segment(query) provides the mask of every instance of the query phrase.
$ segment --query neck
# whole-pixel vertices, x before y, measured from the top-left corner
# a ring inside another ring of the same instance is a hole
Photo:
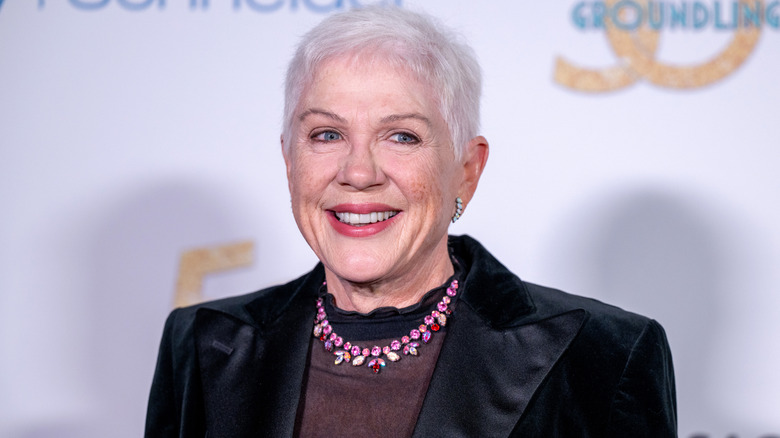
[[[338,275],[326,268],[326,279],[329,292],[334,296],[336,305],[343,310],[356,311],[363,313],[367,313],[377,308],[390,306],[400,308],[406,307],[417,303],[430,290],[443,284],[454,272],[447,246],[447,236],[437,245],[425,263],[419,263],[400,275],[391,274],[384,278],[378,279],[369,283],[354,283]]]

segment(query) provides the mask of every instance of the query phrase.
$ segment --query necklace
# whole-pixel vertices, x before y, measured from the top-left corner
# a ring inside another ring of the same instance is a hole
[[[338,365],[345,363],[351,363],[355,367],[365,364],[377,374],[387,364],[383,356],[390,362],[398,362],[402,357],[399,351],[405,355],[418,356],[419,340],[427,344],[430,340],[433,333],[438,331],[447,324],[447,318],[453,314],[449,306],[452,299],[456,296],[458,288],[458,280],[453,280],[447,289],[445,294],[437,304],[437,308],[423,318],[423,323],[399,339],[391,341],[389,345],[382,347],[375,345],[371,348],[346,341],[335,333],[327,318],[322,297],[318,298],[316,302],[317,312],[314,323],[313,335],[321,341],[326,351],[331,352],[336,356],[334,363]],[[325,287],[326,282],[322,282]]]

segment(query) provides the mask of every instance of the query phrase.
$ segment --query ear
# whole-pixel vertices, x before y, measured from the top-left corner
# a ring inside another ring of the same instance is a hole
[[[469,203],[475,193],[478,183],[487,161],[489,153],[489,146],[487,140],[482,136],[477,136],[469,141],[462,158],[463,174],[463,179],[458,194],[466,205]]]
[[[292,194],[292,178],[291,180],[292,168],[291,170],[292,164],[291,158],[289,152],[285,147],[284,140],[284,136],[280,134],[280,139],[281,149],[286,168],[286,174],[288,182],[288,189]]]

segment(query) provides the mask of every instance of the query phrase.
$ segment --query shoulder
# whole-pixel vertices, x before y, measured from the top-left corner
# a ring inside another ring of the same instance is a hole
[[[537,315],[542,318],[548,315],[558,314],[578,309],[584,310],[588,316],[588,324],[593,325],[595,330],[606,331],[640,332],[653,321],[647,317],[595,299],[569,293],[556,289],[527,282],[523,283],[535,306]]]
[[[541,319],[576,310],[582,310],[586,313],[581,329],[573,346],[580,346],[585,353],[594,354],[599,352],[606,357],[622,356],[627,361],[632,351],[644,344],[654,346],[660,350],[668,351],[668,344],[664,330],[658,322],[647,317],[595,299],[576,295],[531,283],[524,282],[526,289],[534,302],[536,318]]]
[[[550,367],[544,382],[534,394],[535,402],[528,407],[527,420],[517,429],[527,431],[524,435],[535,436],[546,430],[569,431],[561,435],[581,435],[590,429],[593,436],[673,436],[676,423],[673,369],[670,350],[664,331],[655,320],[594,299],[576,295],[521,280],[504,266],[474,239],[464,236],[451,238],[451,246],[467,268],[461,301],[479,315],[488,326],[501,333],[524,333],[523,339],[534,346],[525,349],[535,355],[535,362],[547,357]]]
[[[574,311],[581,311],[585,316],[584,326],[591,332],[598,333],[622,332],[638,335],[651,320],[645,317],[593,299],[571,294],[555,289],[524,281],[519,278],[502,264],[477,241],[467,236],[451,236],[450,244],[456,256],[463,261],[467,271],[462,299],[488,322],[490,326],[496,328],[516,326],[531,323]]]
[[[172,310],[166,322],[165,332],[171,334],[174,339],[185,337],[191,333],[198,315],[207,314],[217,314],[244,324],[255,326],[260,326],[277,317],[287,309],[295,300],[303,295],[307,296],[317,290],[312,286],[322,276],[319,264],[314,270],[288,283],[265,288],[249,293],[205,302]]]

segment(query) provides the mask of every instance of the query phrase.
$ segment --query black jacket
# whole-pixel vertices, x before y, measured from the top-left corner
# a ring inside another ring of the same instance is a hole
[[[472,238],[463,236],[450,238],[450,246],[467,267],[459,298],[413,435],[421,437],[676,437],[676,408],[672,359],[663,329],[657,322],[600,302],[521,281]],[[315,311],[313,303],[325,275],[320,264],[313,271],[292,282],[246,295],[173,310],[166,323],[148,407],[146,437],[286,437],[293,433]]]

